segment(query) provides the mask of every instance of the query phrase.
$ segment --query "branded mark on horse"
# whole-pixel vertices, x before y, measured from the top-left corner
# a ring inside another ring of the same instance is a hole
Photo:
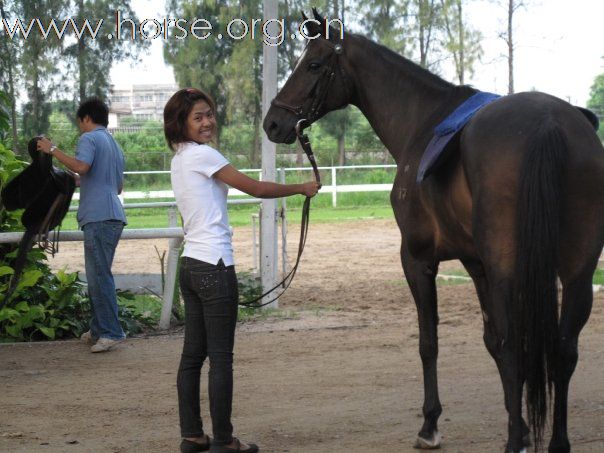
[[[537,449],[541,443],[549,398],[554,394],[553,428],[549,452],[568,452],[567,419],[568,385],[578,359],[578,337],[589,316],[592,305],[592,278],[604,241],[604,150],[593,129],[597,123],[590,112],[584,112],[555,97],[536,92],[515,94],[497,99],[478,111],[460,133],[450,142],[447,157],[423,182],[416,183],[419,162],[436,126],[476,91],[473,87],[452,85],[391,51],[358,35],[348,34],[342,39],[333,28],[328,39],[309,40],[306,51],[273,103],[264,121],[264,128],[271,141],[291,143],[295,140],[294,126],[302,117],[315,122],[328,112],[353,104],[362,111],[399,166],[391,194],[391,204],[402,235],[401,256],[403,268],[417,307],[424,380],[424,421],[416,441],[419,448],[438,448],[441,439],[436,424],[442,411],[437,385],[438,317],[435,277],[441,260],[460,259],[474,281],[482,308],[485,344],[497,365],[501,377],[509,419],[506,451],[522,452],[529,443],[529,429],[522,417],[523,385],[527,391],[527,414]],[[326,22],[315,12],[316,23],[308,23],[308,35],[317,35]],[[558,309],[556,277],[562,282],[562,303]]]

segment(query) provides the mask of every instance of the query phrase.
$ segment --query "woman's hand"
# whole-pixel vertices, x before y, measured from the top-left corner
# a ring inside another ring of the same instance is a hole
[[[321,186],[322,185],[315,181],[312,181],[302,184],[303,194],[307,196],[308,197],[314,197],[317,193],[321,187]]]

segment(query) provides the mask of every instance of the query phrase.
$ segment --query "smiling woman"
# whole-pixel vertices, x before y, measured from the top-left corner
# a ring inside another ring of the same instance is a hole
[[[254,180],[235,169],[219,151],[209,146],[216,134],[215,104],[211,96],[199,89],[188,88],[177,91],[169,100],[164,110],[164,131],[168,145],[174,152],[171,164],[171,180],[175,198],[182,217],[185,243],[181,261],[179,283],[185,306],[185,333],[184,346],[177,381],[182,442],[180,448],[183,453],[210,450],[215,453],[245,452],[252,453],[259,450],[255,444],[243,444],[233,436],[231,420],[233,385],[233,356],[234,336],[238,310],[238,287],[234,264],[232,241],[227,209],[228,185],[256,197],[273,198],[299,194],[313,197],[320,187],[316,181],[288,185]],[[209,383],[210,407],[214,437],[212,441],[204,432],[200,415],[200,370],[207,355],[210,363]]]

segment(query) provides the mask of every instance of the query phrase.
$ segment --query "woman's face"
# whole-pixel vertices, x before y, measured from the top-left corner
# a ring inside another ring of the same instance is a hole
[[[200,144],[206,144],[212,140],[216,131],[216,120],[213,111],[207,102],[203,101],[198,101],[194,105],[187,118],[186,125],[186,133],[188,139]]]

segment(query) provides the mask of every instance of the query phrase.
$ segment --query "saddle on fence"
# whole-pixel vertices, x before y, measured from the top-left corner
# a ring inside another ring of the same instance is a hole
[[[49,240],[49,232],[59,226],[67,212],[75,189],[75,179],[72,174],[52,166],[52,156],[37,150],[38,136],[28,142],[28,152],[32,159],[31,164],[5,186],[0,193],[0,202],[6,210],[11,211],[18,209],[25,209],[21,219],[25,232],[20,242],[17,256],[13,264],[14,271],[3,303],[8,300],[18,282],[26,262],[27,254],[37,239],[39,246],[54,255],[58,248],[58,232],[54,232],[53,238]]]

